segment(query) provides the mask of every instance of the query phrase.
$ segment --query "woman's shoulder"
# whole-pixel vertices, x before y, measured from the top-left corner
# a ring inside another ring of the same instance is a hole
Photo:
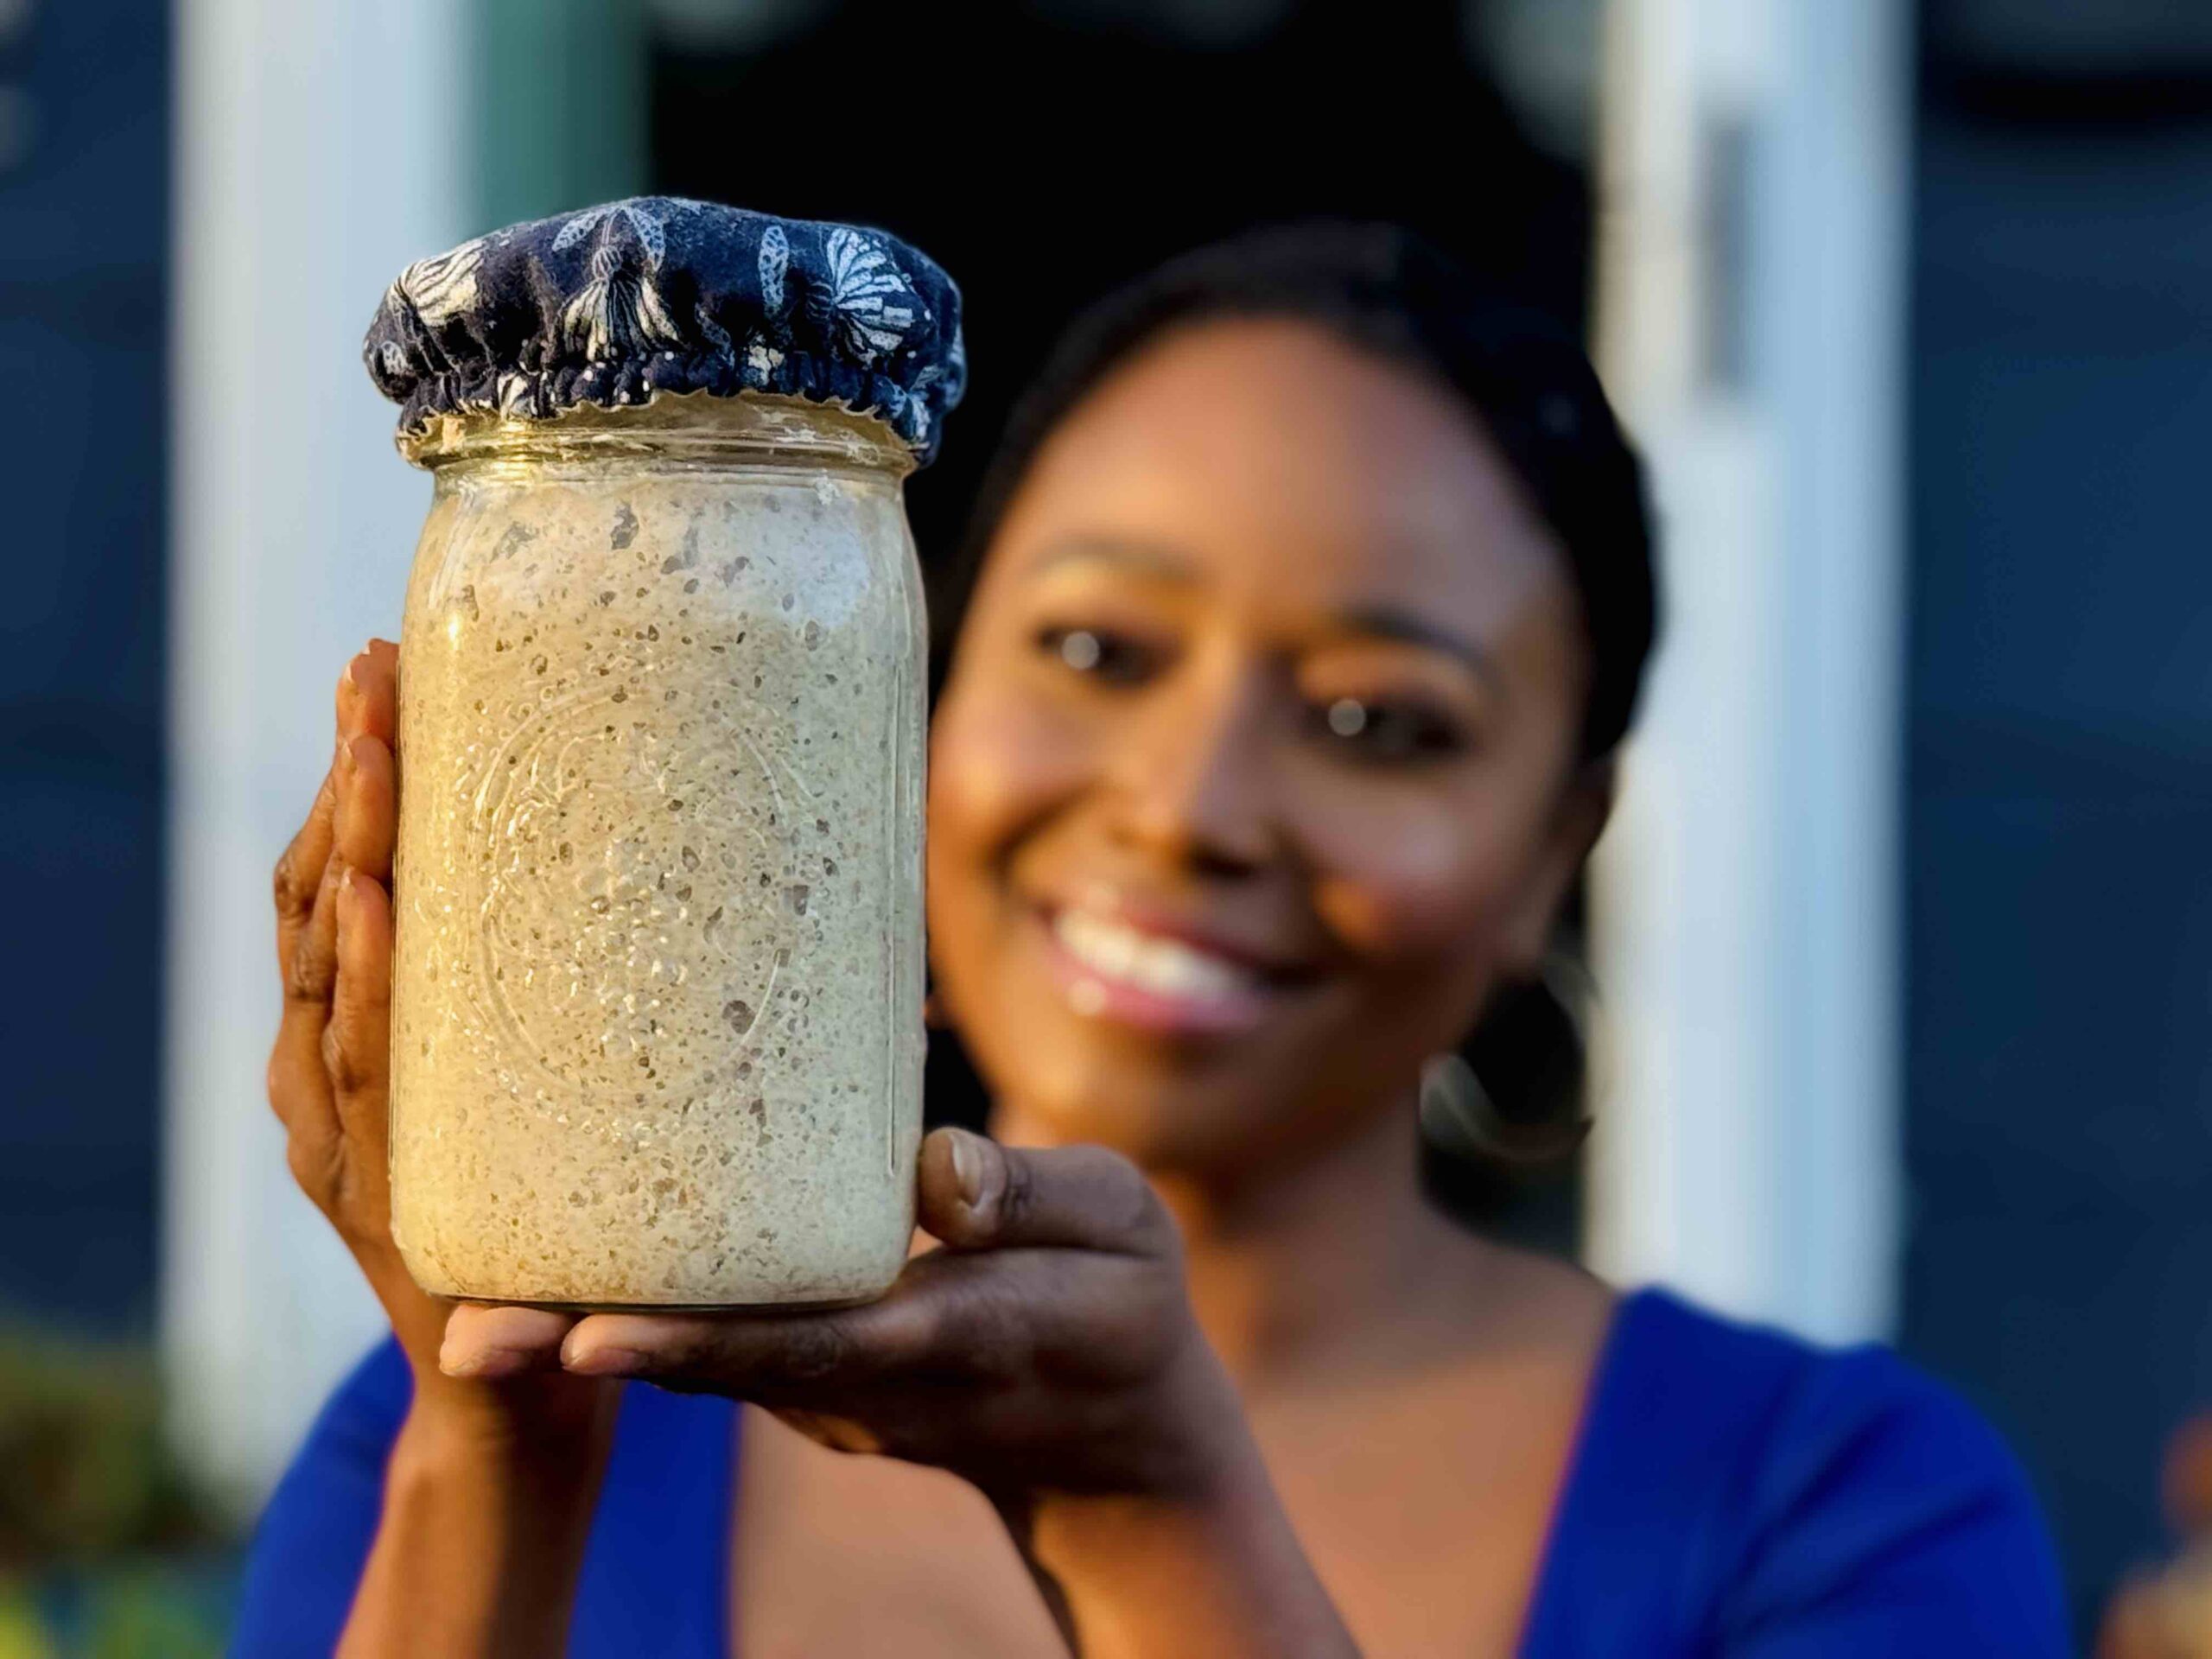
[[[1903,1441],[1942,1444],[1968,1463],[2012,1465],[2000,1440],[1955,1393],[1884,1346],[1824,1347],[1769,1327],[1715,1315],[1662,1290],[1647,1289],[1622,1298],[1601,1363],[1594,1403],[1623,1412],[1662,1415],[1675,1425],[1702,1419],[1711,1433],[1761,1448],[1763,1463],[1774,1452],[1793,1446],[1816,1457],[1824,1447],[1864,1452]]]
[[[1897,1649],[2061,1653],[2066,1649],[2063,1610],[2054,1554],[2024,1474],[1998,1433],[1956,1394],[1885,1348],[1828,1349],[1708,1313],[1662,1292],[1645,1291],[1623,1299],[1594,1380],[1577,1457],[1556,1522],[1546,1596],[1586,1576],[1592,1589],[1620,1570],[1621,1546],[1635,1539],[1647,1607],[1693,1611],[1697,1629],[1677,1636],[1751,1653],[1770,1635],[1793,1656]]]
[[[376,1529],[385,1465],[411,1401],[411,1375],[397,1342],[387,1338],[368,1352],[330,1395],[264,1508],[246,1560],[232,1653],[247,1657],[334,1651]]]
[[[1883,1345],[1827,1348],[1770,1328],[1716,1316],[1662,1291],[1645,1290],[1623,1299],[1593,1402],[1624,1419],[1616,1426],[1634,1433],[1638,1418],[1670,1424],[1682,1446],[1713,1452],[1733,1446],[1742,1465],[1743,1495],[1784,1510],[1852,1487],[1895,1486],[1922,1495],[1940,1488],[2031,1503],[2018,1462],[1996,1431],[1955,1392]]]
[[[626,1388],[578,1586],[569,1650],[576,1656],[651,1653],[671,1659],[718,1659],[728,1651],[727,1569],[734,1470],[736,1408],[724,1398],[671,1394],[638,1385]],[[386,1464],[412,1401],[412,1375],[397,1343],[387,1338],[367,1354],[330,1395],[264,1511],[248,1554],[232,1653],[239,1659],[328,1654],[336,1644],[377,1529]]]
[[[327,1449],[347,1446],[373,1450],[380,1462],[405,1418],[412,1398],[412,1379],[406,1357],[397,1338],[387,1335],[372,1346],[332,1391],[309,1433],[308,1444]]]

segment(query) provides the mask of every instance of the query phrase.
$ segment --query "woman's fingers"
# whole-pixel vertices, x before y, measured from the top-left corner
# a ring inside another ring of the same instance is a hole
[[[1097,1147],[1029,1149],[1009,1147],[960,1129],[934,1131],[923,1144],[919,1176],[920,1223],[930,1234],[955,1249],[1056,1247],[1152,1255],[1173,1248],[1173,1225],[1145,1179],[1125,1157]]]
[[[375,670],[376,641],[371,646],[352,660],[340,677],[335,691],[336,734],[332,760],[302,825],[276,863],[273,886],[278,926],[278,963],[289,998],[302,969],[301,943],[320,917],[326,947],[333,936],[327,909],[333,854],[338,849],[338,833],[346,788],[355,764],[349,746],[362,731],[368,704],[380,701],[375,687],[390,675]],[[388,709],[389,695],[380,698]]]
[[[558,1362],[573,1375],[626,1376],[750,1398],[777,1400],[789,1389],[809,1393],[879,1376],[908,1373],[929,1362],[939,1327],[942,1306],[937,1297],[894,1294],[882,1301],[853,1310],[783,1316],[596,1314],[578,1321],[559,1348]]]
[[[333,850],[339,861],[382,882],[390,880],[395,835],[395,772],[391,751],[383,740],[364,732],[342,741],[335,761],[340,781],[334,820]]]
[[[340,681],[338,696],[338,713],[340,737],[365,733],[389,746],[395,741],[397,647],[391,642],[373,638],[348,664]]]
[[[319,896],[327,875],[338,794],[335,765],[324,779],[306,820],[276,866],[273,889],[276,920],[278,968],[283,999],[279,1031],[271,1052],[267,1084],[271,1109],[288,1128],[304,1116],[311,1132],[315,1114],[328,1116],[327,1087],[320,1057],[321,1035],[327,1016],[327,985],[321,957],[303,958],[302,946],[311,930]]]
[[[271,1107],[288,1129],[293,1171],[318,1202],[327,1202],[330,1177],[340,1162],[340,1127],[332,1071],[330,1029],[339,977],[339,888],[352,853],[359,853],[380,874],[389,868],[388,831],[378,851],[378,822],[391,818],[391,765],[387,741],[393,717],[397,649],[373,640],[349,663],[335,690],[337,741],[334,757],[304,824],[278,862],[273,883],[284,1006],[267,1077]],[[363,753],[369,753],[367,784],[356,789]],[[346,1044],[349,1067],[360,1046]]]
[[[2174,1659],[2173,1650],[2166,1640],[2152,1582],[2140,1573],[2122,1586],[2108,1606],[2095,1651],[2095,1659]]]
[[[578,1319],[573,1313],[522,1306],[464,1303],[454,1308],[448,1319],[439,1358],[440,1369],[449,1376],[488,1380],[540,1371],[557,1371],[563,1339]]]
[[[294,1172],[314,1194],[316,1173],[330,1167],[338,1132],[322,1047],[336,976],[336,915],[334,897],[340,868],[326,860],[307,916],[293,933],[291,954],[283,976],[283,1008],[270,1065],[270,1084],[271,1107],[289,1132]]]
[[[335,898],[337,972],[321,1048],[338,1119],[349,1141],[349,1155],[364,1178],[380,1182],[385,1179],[388,1128],[386,1103],[389,1067],[391,921],[388,896],[376,879],[350,868],[340,876]]]
[[[326,772],[306,819],[276,865],[272,886],[276,919],[278,969],[289,981],[299,938],[310,918],[334,842],[337,788],[335,760],[331,770]]]

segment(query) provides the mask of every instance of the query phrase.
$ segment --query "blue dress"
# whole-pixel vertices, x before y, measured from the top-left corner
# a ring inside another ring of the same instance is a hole
[[[1600,1357],[1520,1647],[1522,1659],[2060,1659],[2069,1649],[2059,1576],[2044,1529],[2016,1464],[1993,1432],[1949,1393],[1878,1348],[1831,1352],[1710,1317],[1659,1291],[1624,1297]],[[578,1592],[569,1652],[578,1659],[726,1659],[737,1410],[727,1401],[628,1388]],[[376,1528],[383,1465],[407,1406],[410,1376],[397,1347],[387,1341],[333,1396],[266,1509],[251,1553],[232,1653],[239,1659],[331,1654]]]

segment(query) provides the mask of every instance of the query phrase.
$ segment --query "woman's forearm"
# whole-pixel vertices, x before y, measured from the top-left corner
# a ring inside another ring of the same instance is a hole
[[[1222,1495],[1206,1505],[1118,1497],[1058,1497],[1041,1501],[1027,1516],[1027,1553],[1078,1659],[1133,1659],[1169,1653],[1200,1652],[1226,1659],[1357,1659],[1357,1647],[1306,1558],[1270,1488]]]
[[[1173,1475],[1145,1491],[1034,1494],[1000,1507],[1077,1659],[1145,1659],[1161,1654],[1202,1653],[1224,1659],[1357,1659],[1357,1649],[1284,1511],[1232,1389],[1209,1357],[1169,1409],[1183,1425],[1177,1437],[1190,1449],[1161,1465]]]
[[[391,1455],[378,1529],[339,1650],[341,1659],[488,1659],[492,1656],[542,1656],[563,1651],[571,1604],[610,1436],[611,1420],[525,1433],[510,1415],[417,1398]]]

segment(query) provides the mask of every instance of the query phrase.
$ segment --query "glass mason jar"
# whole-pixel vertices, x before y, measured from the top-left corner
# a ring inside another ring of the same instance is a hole
[[[906,1257],[920,1118],[923,982],[920,856],[925,643],[921,584],[901,495],[912,453],[879,422],[793,397],[694,393],[611,410],[586,404],[550,420],[440,414],[402,446],[435,475],[434,500],[412,570],[402,631],[391,1140],[393,1236],[415,1280],[447,1296],[594,1306],[834,1304],[880,1295]]]

